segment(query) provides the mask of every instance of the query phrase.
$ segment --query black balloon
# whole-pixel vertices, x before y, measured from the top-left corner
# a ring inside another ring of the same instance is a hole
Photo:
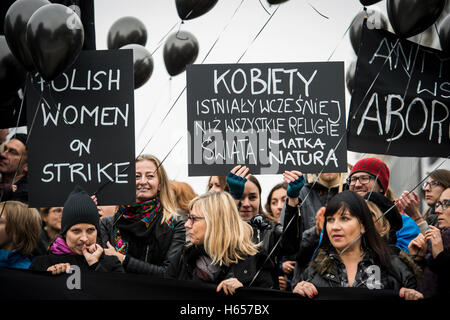
[[[84,41],[84,29],[79,17],[72,9],[60,4],[49,4],[38,9],[31,17],[27,26],[26,38],[28,47],[32,56],[33,62],[37,70],[45,81],[51,81],[67,69],[74,63],[82,49]]]
[[[179,17],[183,20],[188,20],[196,18],[206,13],[212,9],[216,4],[219,0],[176,0],[176,6]]]
[[[450,15],[447,15],[441,23],[439,27],[439,32],[438,34],[442,50],[448,52],[450,52]]]
[[[25,81],[26,77],[26,70],[22,67],[20,63],[13,55],[8,46],[5,36],[0,36],[0,86],[1,98],[2,100],[5,96],[17,94],[17,91],[24,86]]]
[[[360,0],[360,3],[365,6],[369,6],[379,2],[382,0]]]
[[[446,0],[387,0],[387,9],[388,17],[394,31],[398,36],[405,38],[409,38],[422,32],[429,28],[437,19],[441,14],[446,4]]]
[[[27,24],[30,18],[36,10],[45,5],[51,4],[46,0],[18,0],[10,6],[5,16],[4,27],[4,33],[10,49],[13,54],[25,68],[29,71],[35,70],[32,58],[26,43],[26,32]]]
[[[267,0],[268,3],[272,5],[275,4],[279,4],[287,1],[289,0]]]
[[[356,60],[352,61],[347,69],[346,74],[346,83],[348,91],[349,91],[351,95],[354,89],[355,79],[356,64]]]
[[[136,89],[140,87],[147,82],[150,78],[152,74],[154,66],[152,57],[150,53],[146,48],[141,45],[137,44],[127,44],[119,49],[132,49],[133,51],[134,80],[134,88]]]
[[[361,39],[362,29],[364,18],[366,15],[366,11],[361,11],[352,20],[350,29],[349,33],[350,41],[355,53],[358,53]],[[385,16],[380,12],[374,10],[368,9],[367,12],[367,24],[368,28],[375,29],[373,28],[380,29],[388,29],[388,22]]]
[[[164,48],[164,53],[163,53],[165,65],[168,72],[171,76],[177,75],[185,71],[187,65],[195,62],[199,52],[199,45],[197,40],[194,35],[186,31],[180,31],[170,35],[166,41]]]
[[[137,44],[145,46],[147,41],[147,31],[145,25],[138,19],[134,17],[124,17],[117,20],[111,27],[108,33],[107,38],[107,45],[108,49],[118,49],[126,45],[131,44]]]

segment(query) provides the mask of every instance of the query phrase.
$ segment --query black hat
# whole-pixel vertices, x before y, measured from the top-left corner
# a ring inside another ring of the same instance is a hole
[[[97,206],[87,192],[77,185],[74,189],[69,195],[64,205],[61,223],[61,233],[64,234],[75,224],[84,223],[93,224],[99,231],[99,216]]]
[[[20,141],[24,144],[25,148],[27,147],[27,138],[28,138],[27,134],[21,133],[17,133],[15,134],[10,138],[12,139],[16,139]]]
[[[398,231],[402,228],[403,224],[402,218],[394,202],[380,193],[378,192],[368,192],[364,197],[364,199],[368,200],[374,203],[381,211],[389,222],[392,230]]]

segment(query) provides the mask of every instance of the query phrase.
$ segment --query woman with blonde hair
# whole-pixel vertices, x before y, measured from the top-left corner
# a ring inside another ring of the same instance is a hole
[[[245,286],[273,288],[274,281],[270,269],[266,268],[265,260],[266,256],[258,251],[259,244],[252,242],[253,230],[249,224],[242,220],[238,212],[234,199],[227,192],[210,192],[197,197],[190,202],[188,219],[185,225],[190,241],[185,247],[177,269],[172,272],[172,276],[179,279],[199,281],[216,284],[216,292],[223,290],[226,295],[235,293],[236,289]]]
[[[177,209],[173,193],[170,187],[168,177],[164,168],[161,163],[154,155],[141,155],[136,160],[136,204],[130,205],[121,205],[114,216],[106,217],[101,220],[101,229],[102,241],[106,255],[116,255],[122,263],[126,272],[144,274],[150,274],[165,277],[171,264],[176,264],[178,260],[185,241],[185,232],[184,223],[177,213]]]
[[[37,210],[33,208],[29,208],[28,205],[18,201],[8,201],[6,202],[0,202],[0,267],[18,268],[23,269],[28,269],[31,263],[31,254],[37,243],[39,238],[41,227],[41,219]]]

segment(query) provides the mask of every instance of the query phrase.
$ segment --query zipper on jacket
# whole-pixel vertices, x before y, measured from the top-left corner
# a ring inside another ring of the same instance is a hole
[[[143,261],[147,262],[149,261],[147,261],[148,257],[149,246],[147,244],[146,251],[145,260]]]

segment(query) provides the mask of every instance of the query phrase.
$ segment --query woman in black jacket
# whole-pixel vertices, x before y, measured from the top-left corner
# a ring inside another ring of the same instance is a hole
[[[137,203],[133,205],[121,205],[114,216],[106,217],[101,220],[101,231],[102,241],[106,254],[117,256],[122,263],[126,272],[155,275],[161,277],[166,277],[168,268],[173,264],[177,264],[185,241],[185,231],[183,219],[177,213],[176,205],[169,184],[167,175],[160,161],[152,155],[141,155],[136,160],[136,197]]]
[[[99,217],[96,205],[91,198],[81,187],[77,186],[70,194],[65,202],[61,222],[61,236],[56,238],[50,247],[49,254],[36,257],[28,269],[42,271],[49,271],[53,274],[58,274],[66,272],[71,266],[75,265],[79,267],[81,271],[120,272],[124,271],[120,262],[116,257],[105,255],[102,247],[97,242],[97,238],[99,227]]]
[[[295,286],[293,292],[312,298],[318,294],[318,287],[363,287],[371,289],[390,289],[399,293],[400,297],[410,300],[415,300],[423,298],[422,294],[415,290],[417,283],[415,276],[406,265],[402,262],[398,256],[390,254],[389,249],[376,230],[369,208],[362,197],[351,191],[344,191],[331,199],[326,208],[325,217],[323,239],[317,255],[302,275],[302,281]]]
[[[235,293],[236,289],[245,286],[273,288],[274,284],[270,269],[270,264],[265,264],[266,256],[258,252],[258,245],[252,241],[252,228],[240,218],[236,205],[230,195],[225,192],[210,192],[197,197],[190,202],[188,219],[185,225],[190,243],[184,248],[182,257],[179,264],[171,273],[174,278],[185,280],[193,280],[216,284],[218,292],[223,290],[226,295]]]

